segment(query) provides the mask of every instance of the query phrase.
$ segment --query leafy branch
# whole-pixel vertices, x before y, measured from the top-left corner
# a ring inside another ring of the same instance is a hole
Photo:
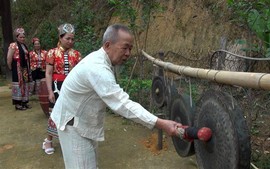
[[[262,48],[264,52],[266,57],[270,57],[270,11],[269,7],[270,5],[270,1],[268,0],[251,1],[247,0],[227,0],[228,5],[232,10],[233,15],[232,15],[234,19],[232,20],[234,21],[248,27],[251,31],[255,33],[257,37],[261,40],[263,44],[263,48]]]
[[[127,23],[129,27],[133,32],[135,41],[136,53],[137,57],[132,69],[132,70],[128,83],[126,83],[126,91],[131,81],[131,79],[134,73],[135,68],[139,61],[141,67],[140,70],[140,76],[142,79],[143,75],[143,64],[142,57],[140,53],[139,49],[144,49],[146,48],[146,44],[149,27],[152,17],[154,12],[162,11],[162,8],[159,3],[154,0],[139,0],[135,1],[131,0],[108,0],[108,2],[111,6],[111,9],[114,10],[114,16],[118,16],[122,21]],[[144,41],[143,46],[140,46],[141,42],[140,38],[140,34],[144,31],[145,31]]]

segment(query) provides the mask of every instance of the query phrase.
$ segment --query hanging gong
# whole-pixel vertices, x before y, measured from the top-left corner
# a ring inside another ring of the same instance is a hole
[[[181,123],[183,125],[193,126],[193,121],[194,107],[191,107],[190,101],[190,97],[188,95],[184,94],[180,95],[179,96],[177,99],[173,100],[170,113],[171,115],[171,120]],[[179,138],[180,137],[172,137],[172,140],[177,153],[182,157],[185,157],[190,156],[194,154],[194,143],[192,142],[188,142]]]
[[[167,113],[166,114],[168,119],[171,119],[171,109],[173,101],[174,100],[179,97],[179,95],[175,85],[173,83],[172,85],[168,84],[167,86],[166,84],[165,95],[165,102],[167,110]]]
[[[233,123],[235,129],[237,133],[238,144],[239,154],[238,169],[249,169],[250,167],[251,153],[250,134],[246,121],[243,115],[243,112],[237,102],[232,96],[227,93],[223,92],[215,92],[216,97],[220,97],[219,98],[221,102],[226,104],[227,110]],[[213,93],[213,89],[212,91],[208,91]]]
[[[209,90],[203,94],[198,104],[198,108],[197,112],[195,116],[194,127],[209,127],[212,131],[212,137],[210,141],[206,142],[195,140],[194,144],[196,155],[197,162],[200,169],[226,169],[230,168],[234,169],[243,168],[249,168],[250,161],[248,155],[244,155],[245,153],[250,154],[250,149],[249,147],[250,143],[248,131],[244,121],[243,115],[235,100],[228,97],[230,96],[219,91]],[[248,160],[245,162],[243,161]]]
[[[156,105],[156,106],[160,108],[164,106],[165,96],[165,85],[164,78],[160,76],[155,76],[152,82],[152,90],[151,92],[153,100]]]

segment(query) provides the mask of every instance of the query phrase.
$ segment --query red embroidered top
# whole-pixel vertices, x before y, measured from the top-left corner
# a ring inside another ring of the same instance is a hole
[[[17,46],[16,42],[14,42],[10,44],[9,48],[10,48],[14,50],[15,50],[13,55],[13,59],[18,62],[19,61],[20,61],[19,51],[18,44]],[[29,54],[28,53],[27,49],[26,51],[25,49],[25,55]],[[28,57],[24,57],[27,59],[28,59]]]
[[[41,71],[45,71],[46,67],[46,61],[47,51],[43,50],[40,51],[40,53],[37,53],[37,52],[33,50],[34,51],[30,51],[29,56],[30,54],[30,66],[32,71],[37,70],[35,69],[40,68],[43,70]]]
[[[63,75],[65,74],[65,70],[64,49],[61,47],[55,47],[57,48],[50,49],[47,54],[46,62],[51,65],[53,65],[53,74],[58,74]],[[68,66],[69,72],[71,71],[73,67],[75,67],[77,63],[81,60],[81,55],[79,51],[73,49],[69,49],[67,52],[68,56]]]

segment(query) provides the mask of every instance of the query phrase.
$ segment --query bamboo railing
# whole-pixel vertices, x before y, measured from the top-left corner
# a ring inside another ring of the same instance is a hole
[[[142,50],[142,54],[149,60],[154,64],[172,72],[181,75],[183,75],[196,78],[204,79],[212,81],[223,84],[232,85],[251,88],[258,89],[270,90],[270,74],[266,73],[259,73],[241,72],[227,71],[208,69],[197,68],[193,68],[188,66],[184,66],[176,65],[172,63],[168,62],[165,62],[159,59],[153,57],[148,54]]]

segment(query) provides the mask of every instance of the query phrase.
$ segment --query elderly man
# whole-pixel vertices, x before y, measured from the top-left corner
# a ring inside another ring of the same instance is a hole
[[[155,127],[163,130],[171,136],[177,136],[177,129],[181,124],[168,120],[160,119],[149,112],[139,104],[130,100],[128,95],[116,82],[113,70],[113,66],[122,64],[130,57],[133,44],[133,35],[125,25],[115,24],[107,28],[103,36],[103,44],[100,49],[91,53],[82,60],[70,73],[65,80],[62,86],[60,95],[55,105],[51,116],[57,127],[66,169],[93,169],[97,168],[96,155],[97,141],[104,141],[104,117],[107,106],[116,113],[143,125],[151,129]]]

